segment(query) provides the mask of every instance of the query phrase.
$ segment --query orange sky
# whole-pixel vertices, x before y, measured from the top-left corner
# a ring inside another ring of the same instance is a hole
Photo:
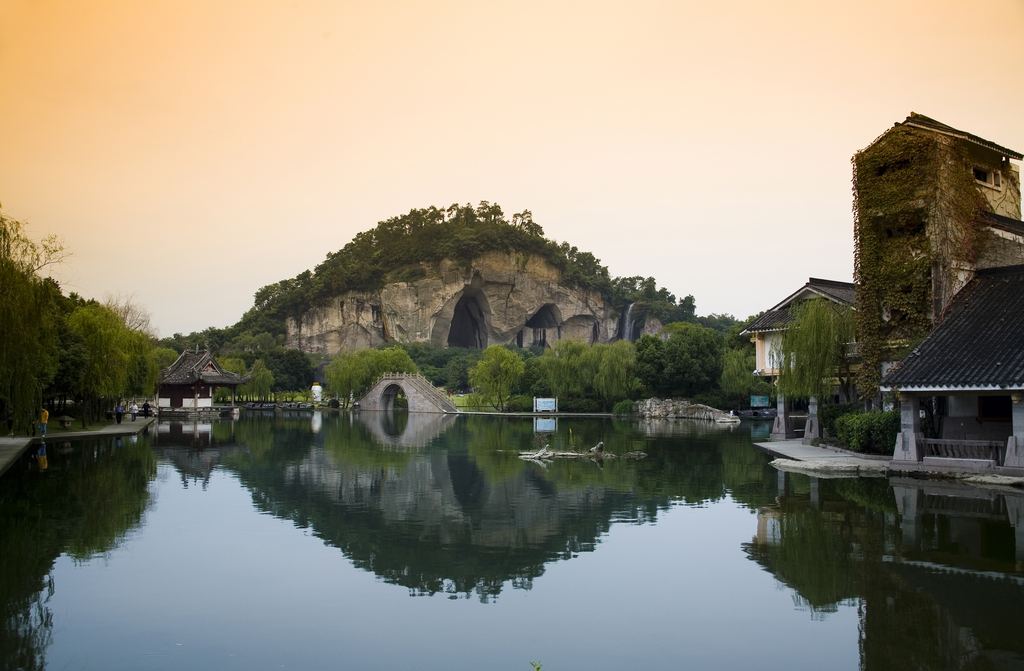
[[[852,279],[850,156],[912,110],[1020,151],[1024,148],[1024,1],[951,2],[890,0],[849,2],[736,0],[731,2],[583,1],[352,2],[301,0],[147,0],[143,2],[4,0],[0,4],[0,199],[7,215],[30,221],[36,234],[61,233],[75,255],[62,274],[66,287],[88,296],[134,291],[164,335],[235,323],[260,287],[311,268],[358,232],[412,208],[489,200],[510,213],[530,208],[548,236],[593,252],[617,275],[652,275],[679,296],[694,294],[699,313],[730,312],[741,318],[777,303],[811,276]]]

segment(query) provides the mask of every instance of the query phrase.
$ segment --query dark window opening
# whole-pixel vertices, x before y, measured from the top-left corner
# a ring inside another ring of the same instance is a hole
[[[978,407],[979,409],[978,422],[1007,422],[1012,421],[1012,403],[1011,396],[979,396]]]
[[[889,164],[884,164],[879,166],[876,170],[877,176],[881,176],[889,172],[893,172],[907,168],[910,164],[910,159],[901,159]]]
[[[988,172],[975,166],[973,173],[976,180],[987,183],[989,182],[989,177]]]
[[[993,180],[994,186],[999,187],[1001,186],[1001,180],[1000,173],[998,172],[993,172]]]

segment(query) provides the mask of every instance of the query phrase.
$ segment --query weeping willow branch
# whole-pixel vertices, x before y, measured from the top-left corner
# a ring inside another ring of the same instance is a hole
[[[832,389],[837,383],[846,396],[850,397],[850,364],[849,349],[855,340],[856,326],[853,310],[825,299],[811,299],[791,308],[793,320],[773,354],[779,363],[779,391],[789,397],[825,399],[830,396]]]

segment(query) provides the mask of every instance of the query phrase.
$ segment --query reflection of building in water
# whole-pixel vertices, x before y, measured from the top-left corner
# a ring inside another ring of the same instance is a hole
[[[956,484],[893,479],[891,490],[885,481],[857,479],[817,482],[818,504],[813,504],[808,479],[795,476],[781,485],[778,505],[758,510],[756,537],[743,547],[749,556],[795,592],[795,599],[819,618],[843,604],[856,605],[861,619],[861,668],[868,669],[1013,669],[1024,668],[1024,641],[1018,628],[1024,620],[1024,575],[1021,495],[987,491]]]
[[[191,422],[160,422],[152,442],[153,451],[162,459],[171,463],[178,472],[184,486],[188,487],[189,483],[201,485],[204,491],[208,485],[211,474],[227,455],[246,451],[245,447],[236,444],[234,440],[234,421],[218,422],[216,431],[213,423],[193,421]]]
[[[985,570],[992,559],[1016,562],[1017,571],[1024,571],[1024,496],[997,492],[952,483],[926,482],[894,477],[892,484],[901,521],[900,526],[904,558],[912,558],[934,563]]]

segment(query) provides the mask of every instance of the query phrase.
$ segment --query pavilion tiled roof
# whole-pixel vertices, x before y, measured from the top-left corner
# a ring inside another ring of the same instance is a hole
[[[811,277],[805,285],[782,301],[768,310],[744,329],[742,333],[753,333],[782,330],[786,329],[793,318],[790,314],[790,309],[797,300],[813,297],[823,297],[842,305],[853,305],[856,297],[856,292],[854,283],[843,282]]]
[[[974,279],[955,295],[942,322],[891,372],[882,381],[882,388],[909,391],[1024,389],[1024,265],[978,270]]]
[[[235,385],[248,383],[252,374],[241,375],[223,370],[208,350],[189,351],[185,350],[174,363],[160,371],[159,384],[192,384],[200,381],[212,385]]]

